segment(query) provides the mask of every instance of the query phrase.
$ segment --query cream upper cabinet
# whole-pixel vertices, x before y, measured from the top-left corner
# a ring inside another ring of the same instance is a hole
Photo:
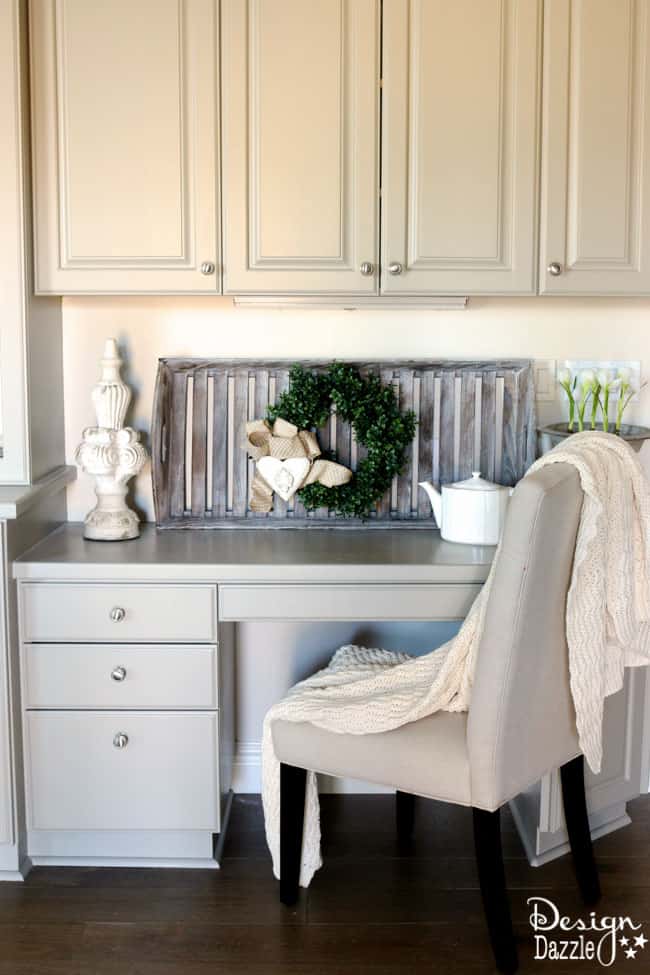
[[[0,240],[0,484],[31,484],[65,463],[61,302],[55,297],[33,297],[31,241],[30,237],[29,122],[29,102],[27,34],[27,10],[25,0],[1,0],[0,9]]]
[[[541,1],[527,0],[384,0],[382,139],[382,294],[411,294],[534,293],[536,286],[537,173],[541,32]]]
[[[309,293],[376,294],[378,289],[379,27],[379,1],[371,0],[222,0],[222,81],[224,285],[225,293]]]
[[[541,249],[540,292],[552,294],[650,294],[650,23],[650,4],[643,0],[547,0],[545,7]]]
[[[42,293],[111,292],[217,292],[220,280],[217,180],[218,127],[217,0],[112,0],[103,3],[86,0],[30,0],[36,250],[36,291]]]

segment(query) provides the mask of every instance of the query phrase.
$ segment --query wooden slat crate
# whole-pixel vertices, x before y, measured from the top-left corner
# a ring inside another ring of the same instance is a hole
[[[278,527],[432,527],[431,507],[417,481],[432,480],[436,485],[469,477],[473,470],[480,470],[485,477],[510,486],[520,479],[535,458],[535,403],[532,364],[529,360],[489,361],[403,361],[355,363],[364,373],[377,372],[385,383],[392,383],[402,409],[414,409],[418,422],[412,447],[406,450],[403,470],[365,522],[336,516],[326,509],[308,513],[296,494],[287,504],[274,495],[274,508],[268,515],[250,512],[249,491],[255,468],[243,448],[247,420],[264,417],[267,408],[289,384],[290,361],[160,359],[157,379],[152,430],[153,484],[157,523],[161,528]],[[364,454],[349,425],[333,414],[318,436],[322,451],[354,469]],[[326,362],[303,362],[304,367],[326,369]]]

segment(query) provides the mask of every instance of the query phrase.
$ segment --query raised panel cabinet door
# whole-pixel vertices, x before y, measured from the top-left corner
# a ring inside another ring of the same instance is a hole
[[[388,294],[531,294],[536,288],[537,186],[541,20],[541,0],[384,0],[382,143],[382,247],[381,292]]]
[[[646,190],[650,183],[650,37],[649,0],[545,0],[542,165],[542,199],[540,291],[549,294],[650,294],[650,198]]]
[[[379,0],[223,0],[222,7],[223,187],[224,211],[224,292],[229,293],[330,293],[373,294],[377,292],[378,225],[379,41]]]
[[[35,264],[37,293],[218,292],[220,280],[218,217],[218,124],[217,0],[112,0],[108,3],[79,0],[31,0],[31,37],[35,210]]]

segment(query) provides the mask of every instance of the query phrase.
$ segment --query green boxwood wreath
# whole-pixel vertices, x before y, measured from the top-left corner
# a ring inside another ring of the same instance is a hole
[[[401,412],[392,387],[382,385],[380,378],[373,374],[363,377],[353,365],[334,362],[325,372],[312,372],[297,364],[290,370],[290,386],[267,411],[267,419],[271,422],[280,417],[302,429],[313,430],[324,425],[330,415],[332,404],[336,405],[337,415],[352,425],[358,443],[366,447],[367,455],[360,463],[351,480],[346,485],[330,488],[318,483],[307,485],[297,493],[307,510],[325,507],[342,516],[365,518],[390,487],[393,479],[403,469],[405,448],[412,442],[415,433],[416,421],[413,411]],[[325,457],[336,461],[336,455],[323,453]]]

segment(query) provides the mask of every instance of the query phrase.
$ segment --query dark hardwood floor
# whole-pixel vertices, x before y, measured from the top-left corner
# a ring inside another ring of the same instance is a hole
[[[493,969],[474,867],[471,811],[419,800],[413,840],[405,849],[395,836],[392,798],[384,796],[323,797],[324,867],[293,909],[281,906],[267,855],[259,797],[236,798],[222,871],[91,868],[36,868],[24,884],[0,884],[0,975],[284,975],[388,975],[490,973]],[[565,914],[588,916],[580,904],[569,857],[537,869],[529,868],[509,813],[504,814],[504,854],[523,973],[597,973],[601,968],[595,961],[535,962],[526,898],[534,894],[551,898]],[[603,890],[599,914],[630,915],[650,935],[650,796],[629,804],[634,824],[595,843]],[[650,944],[634,961],[621,959],[608,971],[650,972]]]

